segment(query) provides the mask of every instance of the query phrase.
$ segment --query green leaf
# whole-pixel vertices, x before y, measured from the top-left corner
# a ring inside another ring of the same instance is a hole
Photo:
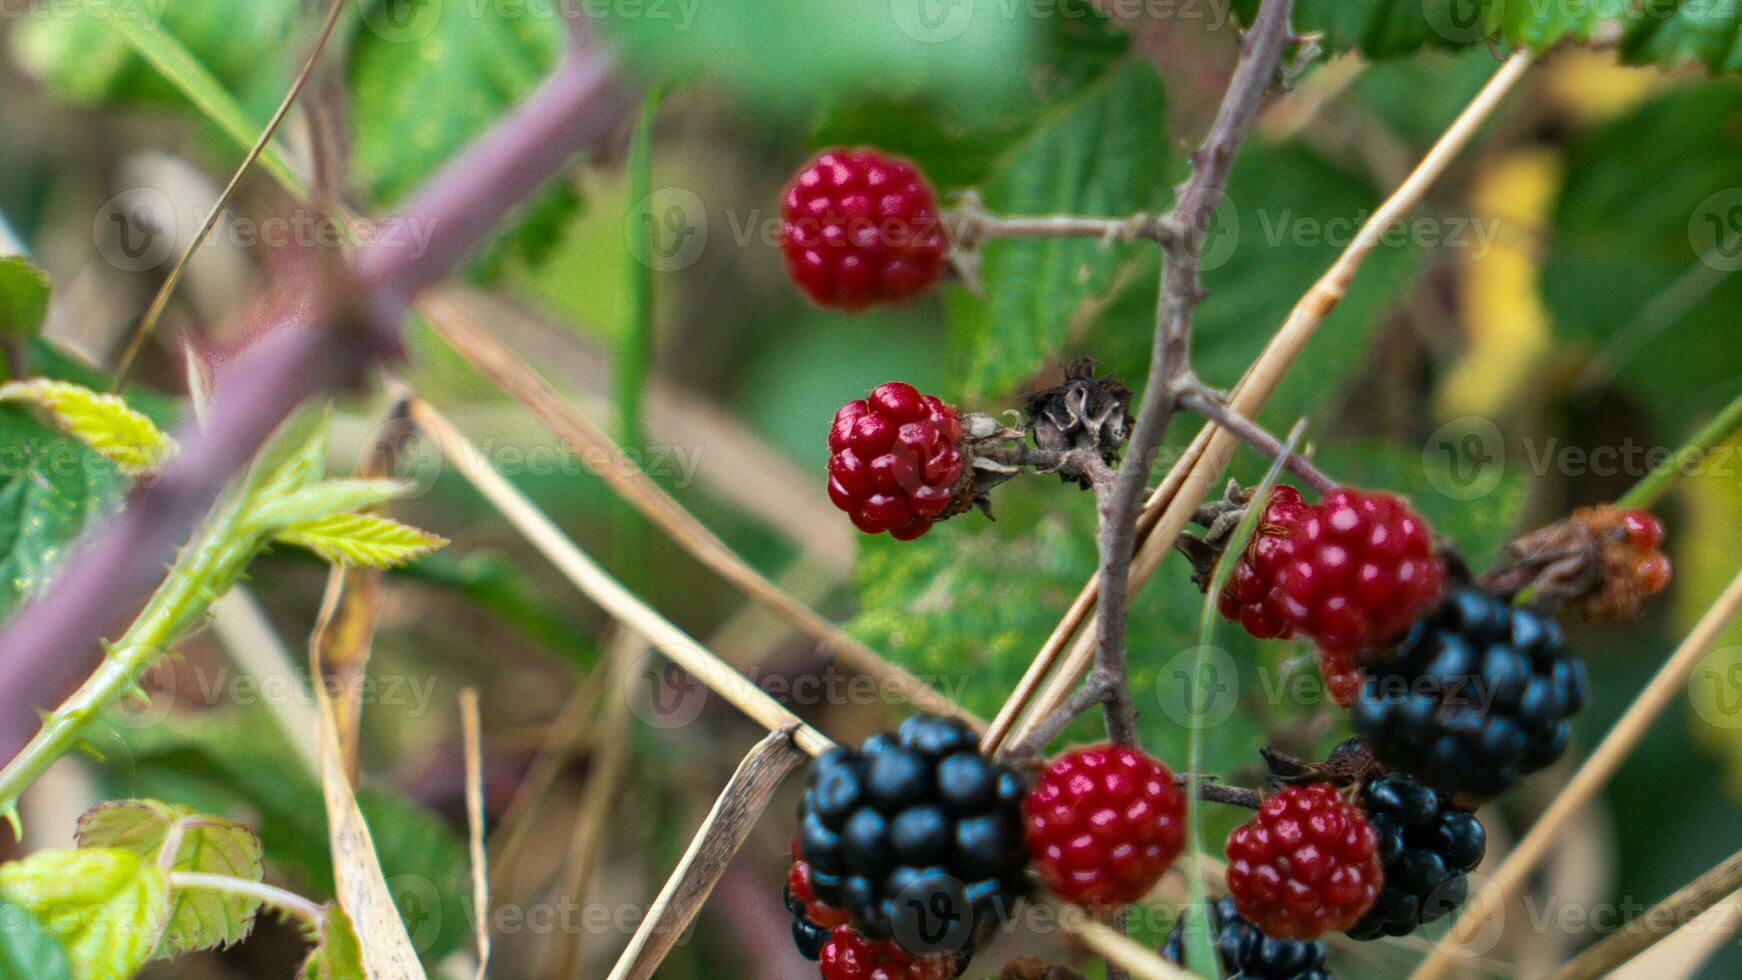
[[[327,405],[319,408],[304,408],[283,423],[256,456],[239,492],[256,500],[267,501],[302,490],[324,478],[331,425],[331,407]]]
[[[243,148],[254,145],[264,126],[264,120],[256,121],[203,62],[188,49],[166,25],[156,20],[147,5],[131,3],[103,3],[98,0],[83,0],[88,6],[85,16],[93,18],[129,45],[198,109],[202,115]],[[267,146],[258,163],[288,189],[301,196],[306,187],[274,145]],[[245,25],[233,25],[230,29],[245,35],[251,28]],[[51,17],[60,15],[46,11]]]
[[[410,483],[388,479],[353,479],[327,480],[287,493],[260,498],[249,519],[258,528],[274,531],[322,521],[330,518],[373,507],[403,495],[411,489]]]
[[[1128,60],[1074,99],[1058,106],[1006,154],[989,175],[982,191],[988,210],[1005,215],[1067,213],[1121,218],[1163,202],[1168,143],[1164,136],[1165,92],[1152,65]],[[948,297],[951,341],[964,385],[971,394],[1001,393],[1024,381],[1060,352],[1074,321],[1113,289],[1121,268],[1132,265],[1146,252],[1140,245],[1110,245],[1078,239],[1024,240],[987,241],[979,274],[985,295],[954,288]]]
[[[33,913],[18,905],[0,898],[0,980],[72,980],[71,967],[66,953],[59,941]]]
[[[1447,48],[1481,44],[1496,38],[1541,52],[1563,42],[1616,38],[1623,62],[1673,68],[1698,64],[1717,74],[1742,71],[1742,4],[1729,0],[1595,0],[1588,2],[1507,2],[1503,0],[1422,0],[1413,3],[1390,0],[1296,0],[1294,22],[1297,30],[1324,33],[1327,48],[1336,51],[1357,49],[1372,59],[1410,54],[1424,48]],[[1237,0],[1234,8],[1243,22],[1250,23],[1260,0]]]
[[[323,920],[316,934],[308,937],[314,946],[298,974],[299,980],[366,980],[360,945],[348,915],[335,903],[329,903],[323,909]]]
[[[244,807],[259,816],[253,823],[272,863],[293,871],[314,895],[332,895],[334,884],[323,793],[318,782],[289,747],[273,719],[259,708],[177,715],[142,729],[111,727],[93,740],[105,747],[118,742],[107,773],[113,788],[186,804],[206,812],[230,812]],[[461,945],[471,934],[464,896],[469,894],[469,866],[464,846],[440,816],[396,792],[365,786],[358,794],[359,804],[372,831],[381,865],[413,941],[426,964],[433,964]],[[410,691],[379,688],[379,701],[415,697]]]
[[[1580,344],[1596,358],[1585,380],[1613,377],[1652,410],[1663,429],[1677,434],[1730,399],[1742,370],[1742,345],[1737,344],[1735,311],[1742,306],[1742,172],[1742,84],[1716,83],[1674,88],[1574,141],[1567,154],[1565,179],[1552,212],[1553,227],[1541,275],[1542,291],[1559,337]]]
[[[35,913],[62,944],[76,976],[93,980],[118,980],[131,976],[147,961],[170,916],[169,886],[164,872],[132,851],[110,848],[42,851],[20,861],[0,865],[0,897]]]
[[[45,318],[52,289],[47,274],[24,258],[19,256],[0,256],[0,338],[19,340],[34,336]]]
[[[334,565],[353,565],[374,568],[394,567],[445,546],[448,540],[388,518],[370,514],[342,514],[310,522],[295,524],[276,535],[275,540],[308,549]]]
[[[18,407],[0,406],[0,469],[0,622],[10,617],[23,602],[46,584],[78,537],[117,508],[127,483],[115,466],[82,443],[62,435]]]
[[[113,462],[130,477],[156,472],[179,448],[175,440],[160,431],[148,417],[132,408],[119,396],[99,393],[72,383],[40,379],[0,384],[0,401],[29,405],[45,411],[58,426]]]
[[[34,8],[19,26],[14,39],[20,62],[65,99],[90,104],[122,103],[148,106],[185,105],[182,95],[134,52],[128,42],[104,23],[110,9],[125,6],[143,8],[136,16],[153,31],[168,35],[227,88],[242,95],[249,106],[264,111],[281,97],[295,62],[301,57],[302,7],[296,0],[254,0],[245,4],[217,4],[191,0],[154,0],[146,4],[109,4],[93,2]]]
[[[870,79],[885,87],[911,90],[963,103],[1012,101],[1023,97],[1023,65],[1038,23],[1055,10],[997,0],[965,0],[944,4],[902,1],[820,5],[810,0],[675,0],[656,13],[653,5],[601,4],[600,27],[635,66],[652,75],[725,87],[763,112],[803,109],[835,94],[863,88]]]
[[[80,847],[121,847],[159,864],[172,836],[180,837],[170,870],[217,875],[257,882],[263,879],[262,846],[258,837],[246,827],[181,806],[148,799],[135,799],[101,803],[81,817],[76,835]],[[200,949],[227,947],[243,939],[252,930],[260,904],[258,899],[206,890],[179,890],[174,893],[171,917],[155,958],[165,958]]]

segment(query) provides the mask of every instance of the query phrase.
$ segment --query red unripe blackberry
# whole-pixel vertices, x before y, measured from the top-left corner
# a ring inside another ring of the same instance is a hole
[[[918,957],[906,951],[893,941],[869,939],[848,926],[841,926],[834,929],[819,958],[822,980],[949,980],[957,974],[956,957],[945,955]]]
[[[1311,939],[1327,932],[1345,930],[1356,924],[1375,902],[1383,883],[1378,835],[1358,807],[1344,800],[1335,788],[1323,783],[1288,787],[1266,799],[1254,819],[1235,830],[1227,840],[1227,886],[1241,916],[1255,924],[1266,935],[1281,939]]]
[[[1155,885],[1177,857],[1183,845],[1185,799],[1167,766],[1130,747],[1107,744],[1074,750],[1055,759],[1041,775],[1024,802],[1025,832],[1033,867],[1061,898],[1095,909],[1114,908],[1140,899]]]
[[[1635,509],[1623,512],[1621,516],[1622,525],[1630,542],[1637,548],[1647,551],[1654,551],[1659,548],[1664,538],[1665,531],[1662,522],[1650,513],[1642,510]]]
[[[1355,652],[1381,646],[1403,632],[1440,595],[1443,573],[1427,522],[1394,495],[1338,488],[1317,505],[1307,504],[1293,487],[1277,487],[1267,505],[1261,527],[1234,570],[1218,604],[1221,612],[1259,638],[1286,637],[1297,631],[1315,639],[1324,649]]]
[[[957,410],[903,382],[889,382],[876,387],[867,399],[847,403],[836,413],[829,436],[828,491],[834,504],[849,515],[855,525],[870,535],[886,531],[901,541],[920,537],[951,508],[955,485],[968,464],[959,446],[961,423]]]
[[[791,843],[792,860],[786,880],[786,891],[789,910],[813,924],[830,929],[848,923],[851,916],[843,909],[829,905],[816,897],[811,885],[811,870],[809,865],[802,857],[799,838],[795,836]]]
[[[855,311],[875,303],[905,300],[935,283],[941,276],[948,247],[934,192],[911,163],[867,149],[826,149],[799,170],[785,190],[782,205],[782,246],[792,280],[819,305]]]
[[[1318,666],[1328,695],[1335,704],[1346,709],[1354,702],[1360,691],[1363,681],[1363,675],[1350,651],[1321,647],[1318,651]]]

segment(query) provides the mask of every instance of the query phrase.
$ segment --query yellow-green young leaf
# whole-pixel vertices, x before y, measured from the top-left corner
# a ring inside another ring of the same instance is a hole
[[[169,886],[164,871],[132,851],[115,848],[86,849],[42,851],[20,861],[0,865],[0,897],[31,912],[58,938],[71,963],[73,975],[84,980],[126,980],[143,965],[156,947],[170,914]]]
[[[329,903],[323,907],[323,918],[318,930],[307,937],[314,947],[298,975],[299,980],[366,980],[360,945],[348,915],[337,903]]]
[[[212,816],[197,813],[186,807],[145,799],[104,802],[85,814],[78,823],[77,838],[81,847],[110,847],[130,850],[161,866],[163,852],[173,837],[177,842],[170,870],[217,875],[259,882],[263,877],[262,844],[249,828]],[[229,946],[245,938],[251,930],[261,903],[255,898],[202,890],[177,890],[172,896],[171,918],[154,957],[163,959],[195,950]]]
[[[369,508],[403,495],[410,489],[410,485],[402,481],[383,479],[335,479],[323,481],[283,495],[261,499],[251,516],[251,522],[262,530],[275,531]]]
[[[344,514],[288,527],[276,536],[277,541],[305,548],[316,553],[332,564],[384,568],[393,567],[445,546],[448,540],[383,516],[369,514]]]
[[[113,462],[127,474],[135,476],[154,472],[178,450],[176,442],[158,429],[150,419],[131,408],[118,396],[98,393],[72,383],[43,379],[0,384],[0,401],[30,405],[46,412],[55,424]]]

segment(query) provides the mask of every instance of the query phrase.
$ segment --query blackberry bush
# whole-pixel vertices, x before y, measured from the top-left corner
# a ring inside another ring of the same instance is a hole
[[[1028,853],[1023,840],[1021,809],[1027,787],[1014,771],[989,761],[978,752],[972,731],[955,719],[916,715],[904,722],[895,736],[873,735],[857,750],[837,749],[815,760],[799,813],[800,850],[810,869],[809,885],[815,898],[846,910],[855,929],[872,939],[891,940],[913,954],[971,953],[1025,893]]]
[[[1366,661],[1367,678],[1351,714],[1354,727],[1385,766],[1408,774],[1439,792],[1474,801],[1504,793],[1521,775],[1542,769],[1560,757],[1570,738],[1568,719],[1584,705],[1587,684],[1584,663],[1566,650],[1562,631],[1546,613],[1514,606],[1474,586],[1453,591],[1434,613],[1417,624],[1395,651]]]

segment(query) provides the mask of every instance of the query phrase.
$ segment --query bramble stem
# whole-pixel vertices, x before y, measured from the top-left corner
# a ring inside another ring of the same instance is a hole
[[[1148,240],[1165,243],[1171,239],[1173,230],[1162,216],[1143,212],[1124,218],[1107,218],[1062,214],[1022,216],[1003,216],[984,211],[976,194],[968,193],[954,211],[945,216],[952,242],[960,249],[972,249],[984,240],[1002,238],[1096,238],[1104,242]]]
[[[1284,468],[1307,483],[1322,495],[1338,488],[1338,484],[1302,455],[1286,451],[1281,441],[1257,424],[1234,411],[1208,387],[1192,379],[1187,382],[1178,400],[1181,408],[1203,416],[1272,460],[1284,459]]]
[[[227,499],[204,530],[179,554],[168,575],[120,640],[108,647],[103,662],[74,693],[44,718],[40,730],[0,772],[0,813],[12,814],[21,793],[58,759],[77,745],[85,731],[101,713],[135,690],[142,676],[208,607],[210,602],[234,585],[259,547],[259,536],[245,526],[246,499]]]

